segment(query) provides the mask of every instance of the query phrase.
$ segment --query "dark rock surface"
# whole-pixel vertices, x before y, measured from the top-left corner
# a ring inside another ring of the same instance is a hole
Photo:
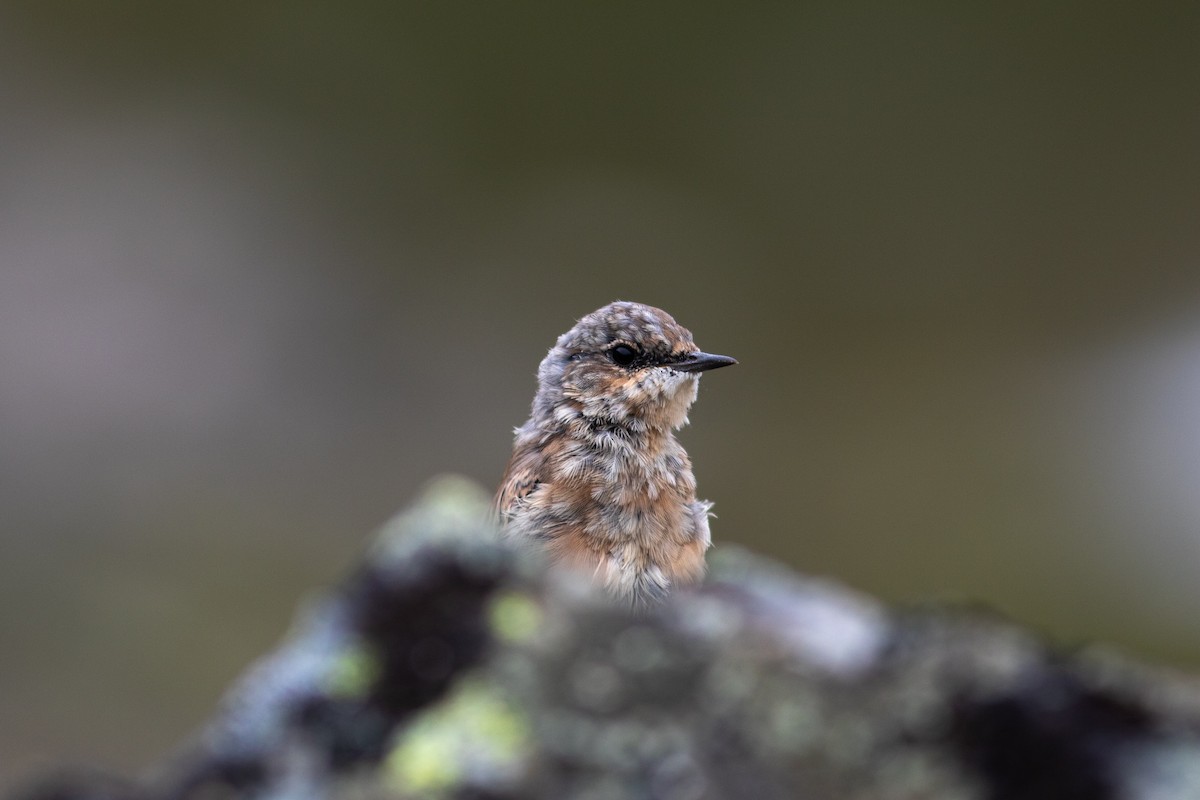
[[[286,643],[251,669],[198,740],[142,782],[81,773],[53,776],[21,793],[23,800],[187,800],[216,797],[309,800],[331,797],[380,797],[702,800],[713,798],[884,800],[1164,800],[1200,798],[1200,682],[1098,652],[1061,655],[1012,625],[981,615],[935,611],[895,613],[862,596],[723,546],[713,554],[710,581],[651,610],[632,613],[568,575],[548,574],[531,558],[500,546],[486,522],[486,498],[465,481],[442,479],[420,504],[388,525],[358,571],[337,590],[304,611]]]

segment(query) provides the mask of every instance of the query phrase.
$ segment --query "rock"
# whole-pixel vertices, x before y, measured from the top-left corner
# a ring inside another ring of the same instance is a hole
[[[460,479],[443,479],[412,509],[388,524],[361,566],[340,588],[305,610],[285,644],[246,673],[206,732],[152,780],[137,784],[99,776],[59,777],[25,790],[24,800],[187,800],[214,795],[260,800],[315,800],[348,796],[680,800],[735,798],[835,800],[1155,800],[1200,797],[1200,689],[1193,679],[1149,669],[1102,652],[1063,655],[1011,624],[980,614],[928,610],[897,613],[866,597],[725,546],[715,552],[709,581],[650,609],[635,611],[609,599],[577,576],[546,571],[532,556],[507,550],[489,526],[486,495]]]

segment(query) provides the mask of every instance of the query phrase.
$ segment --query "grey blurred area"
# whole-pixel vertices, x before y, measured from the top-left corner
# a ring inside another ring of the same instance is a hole
[[[282,3],[8,0],[0,4],[0,749],[0,788],[67,761],[134,772],[171,749],[205,718],[232,677],[281,637],[296,602],[345,573],[375,529],[434,475],[451,470],[493,485],[527,409],[540,356],[579,316],[618,297],[663,306],[707,349],[737,356],[740,366],[706,377],[685,439],[704,495],[717,503],[712,534],[897,602],[981,602],[1070,646],[1092,640],[1187,668],[1200,664],[1200,199],[1200,6],[1193,4],[636,4]]]

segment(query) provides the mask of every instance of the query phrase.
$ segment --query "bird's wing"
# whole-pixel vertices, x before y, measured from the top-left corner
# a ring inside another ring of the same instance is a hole
[[[514,511],[517,505],[536,490],[542,482],[535,455],[529,451],[519,451],[514,454],[507,467],[495,497],[494,506],[500,517],[501,522],[506,521]]]

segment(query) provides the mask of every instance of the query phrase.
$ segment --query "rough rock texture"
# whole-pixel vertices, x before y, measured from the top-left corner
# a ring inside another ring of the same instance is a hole
[[[499,545],[486,521],[486,498],[463,480],[444,479],[417,506],[388,525],[361,567],[340,589],[304,612],[285,645],[250,670],[197,741],[148,780],[134,782],[96,775],[56,775],[23,792],[24,800],[187,800],[218,797],[305,800],[338,797],[706,800],[712,798],[883,800],[1166,800],[1200,798],[1200,682],[1096,653],[1057,655],[1035,638],[993,618],[936,612],[894,614],[867,598],[722,546],[714,556],[708,583],[635,615],[567,575],[548,574],[529,558]]]

